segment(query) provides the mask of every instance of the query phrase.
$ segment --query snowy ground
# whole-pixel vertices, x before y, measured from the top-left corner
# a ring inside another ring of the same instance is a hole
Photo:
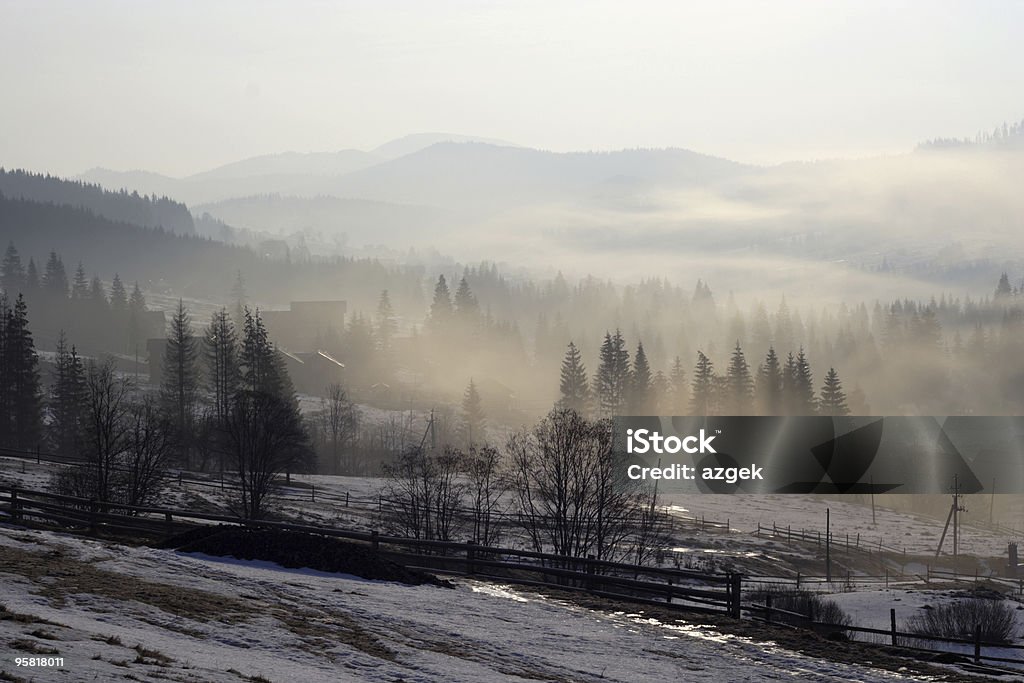
[[[454,589],[406,586],[302,570],[286,570],[266,563],[242,562],[118,545],[46,532],[0,527],[0,600],[8,612],[0,615],[0,642],[5,643],[0,669],[27,680],[80,681],[93,680],[282,681],[761,681],[765,680],[850,681],[929,680],[912,675],[812,658],[774,645],[723,634],[697,620],[666,624],[637,613],[606,614],[505,587],[462,581]],[[31,670],[15,667],[14,658],[34,652],[63,657],[63,667]]]

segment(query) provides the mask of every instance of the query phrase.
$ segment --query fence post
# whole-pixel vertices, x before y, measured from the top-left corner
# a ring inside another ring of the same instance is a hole
[[[799,590],[801,581],[801,574],[798,570],[796,577],[796,586],[797,590]]]
[[[11,514],[14,521],[19,522],[21,517],[20,510],[20,504],[18,498],[18,487],[14,486],[11,490],[10,496],[11,504]]]
[[[474,565],[475,559],[475,548],[473,540],[466,540],[466,557],[467,573],[471,575],[476,573]]]
[[[741,618],[741,595],[742,575],[738,573],[730,574],[731,596],[731,604],[730,606],[731,616],[737,619]]]
[[[589,591],[593,591],[594,586],[593,577],[595,570],[594,565],[595,555],[591,554],[588,554],[586,560],[586,572],[588,576],[586,583],[586,589]]]
[[[345,493],[345,507],[349,507],[349,493],[347,490]]]
[[[772,618],[772,597],[770,592],[768,592],[765,599],[766,605],[766,623],[771,624]]]
[[[371,540],[372,548],[376,553],[379,549],[379,535],[378,531],[374,530],[371,533]]]
[[[96,517],[98,510],[98,506],[97,502],[95,498],[91,498],[89,505],[89,525],[90,531],[96,531],[97,526],[97,522]]]
[[[165,523],[167,528],[166,532],[168,536],[171,536],[173,532],[172,523],[172,513],[168,510],[165,514]]]
[[[974,660],[976,664],[981,662],[981,624],[979,623],[975,625],[974,640]]]
[[[667,581],[667,594],[666,592],[667,603],[671,604],[673,600],[674,596],[673,583],[670,576]]]

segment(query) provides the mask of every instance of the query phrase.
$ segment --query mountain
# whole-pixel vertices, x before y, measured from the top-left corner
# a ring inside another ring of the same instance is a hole
[[[159,227],[181,234],[190,234],[196,231],[191,215],[186,206],[165,196],[144,196],[134,190],[130,193],[126,190],[112,191],[104,189],[98,185],[16,170],[6,171],[0,167],[0,193],[8,197],[82,208],[114,221],[122,221],[149,228]]]
[[[417,152],[433,145],[446,142],[463,143],[473,142],[508,147],[516,147],[517,145],[501,140],[446,133],[419,133],[405,136],[390,141],[372,150],[371,154],[383,159],[389,160]]]
[[[560,153],[475,142],[441,142],[416,152],[341,177],[334,191],[335,195],[391,202],[432,205],[455,208],[520,205],[546,201],[592,197],[603,192],[602,186],[629,184],[640,187],[701,185],[751,169],[741,164],[680,149],[643,149],[608,152]]]
[[[289,152],[258,156],[224,165],[210,170],[189,176],[186,180],[195,181],[218,179],[232,179],[268,176],[296,175],[301,176],[328,176],[341,175],[370,166],[381,161],[383,157],[359,150],[349,149],[336,152],[317,152],[309,153]]]

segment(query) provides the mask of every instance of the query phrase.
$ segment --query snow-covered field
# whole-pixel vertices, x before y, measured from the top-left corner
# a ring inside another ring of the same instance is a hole
[[[52,681],[123,680],[225,681],[565,681],[760,681],[764,680],[851,681],[928,680],[912,675],[812,658],[778,646],[720,633],[695,619],[666,624],[637,613],[602,613],[501,586],[459,581],[453,589],[397,585],[305,570],[287,570],[265,563],[217,559],[146,548],[138,548],[38,531],[0,527],[0,601],[14,618],[0,618],[0,642],[6,643],[0,669],[28,680]],[[62,667],[30,670],[15,667],[14,659],[34,651],[63,659]]]

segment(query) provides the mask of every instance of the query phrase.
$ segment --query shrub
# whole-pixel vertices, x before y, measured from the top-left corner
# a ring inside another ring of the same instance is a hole
[[[922,611],[905,622],[905,630],[911,633],[949,638],[974,639],[976,625],[980,624],[982,641],[1000,643],[1008,642],[1016,636],[1015,608],[1002,599],[967,598]]]
[[[813,615],[813,620],[818,623],[844,627],[852,625],[852,619],[833,601],[807,590],[772,587],[760,589],[751,593],[750,598],[757,603],[764,604],[770,594],[773,608],[805,615]],[[786,614],[772,614],[772,620],[797,625],[806,625],[806,620]]]

